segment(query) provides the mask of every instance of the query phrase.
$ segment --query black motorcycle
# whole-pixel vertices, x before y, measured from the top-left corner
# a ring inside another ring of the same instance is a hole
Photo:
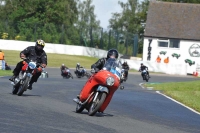
[[[75,71],[73,72],[76,74],[77,78],[80,78],[85,76],[85,71],[87,71],[83,68],[80,68]]]
[[[149,80],[149,75],[147,74],[147,70],[143,70],[142,73],[143,80],[146,80],[147,83]]]
[[[61,71],[61,75],[62,77],[67,79],[72,78],[73,80],[73,75],[71,73],[69,69],[65,68],[65,69]]]
[[[87,69],[85,69],[82,67],[73,72],[76,74],[77,78],[80,78],[86,76],[88,78],[90,78],[92,74],[89,73],[85,70]]]

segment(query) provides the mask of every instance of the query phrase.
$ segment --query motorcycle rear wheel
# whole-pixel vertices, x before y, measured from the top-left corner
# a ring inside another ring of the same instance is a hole
[[[24,92],[24,90],[25,92],[28,87],[28,85],[30,78],[31,77],[26,77],[26,79],[25,79],[23,84],[19,86],[19,90],[17,94],[19,96],[21,96]]]
[[[102,92],[97,92],[99,93],[96,99],[96,100],[95,102],[93,98],[93,100],[91,106],[90,106],[88,115],[91,116],[95,115],[97,111],[98,111],[104,102],[106,98],[107,94],[108,93]]]

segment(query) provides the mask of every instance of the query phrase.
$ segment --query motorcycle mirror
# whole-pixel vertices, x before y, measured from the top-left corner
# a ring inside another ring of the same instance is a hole
[[[124,86],[120,86],[120,89],[123,90],[124,88]]]

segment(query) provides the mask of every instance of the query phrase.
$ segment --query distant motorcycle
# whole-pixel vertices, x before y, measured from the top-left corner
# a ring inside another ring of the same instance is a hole
[[[149,80],[149,75],[147,74],[147,70],[143,70],[142,73],[143,80],[146,80],[147,83]]]
[[[126,71],[125,69],[122,69],[121,74],[121,82],[126,82],[127,78]]]
[[[75,71],[74,73],[76,74],[77,78],[80,78],[86,76],[88,78],[92,77],[91,76],[91,74],[86,71],[86,68],[85,70],[82,66],[81,68]]]
[[[67,79],[72,78],[73,80],[73,75],[71,73],[69,69],[65,68],[65,69],[61,71],[61,75],[62,77]]]
[[[12,93],[14,94],[18,94],[16,95],[21,96],[24,92],[25,91],[26,91],[29,85],[29,83],[33,75],[36,74],[37,70],[38,72],[39,70],[40,69],[36,68],[40,66],[41,68],[40,64],[38,64],[35,62],[28,59],[24,59],[23,64],[24,64],[19,74],[14,80],[15,81],[10,83],[14,86],[13,87]]]

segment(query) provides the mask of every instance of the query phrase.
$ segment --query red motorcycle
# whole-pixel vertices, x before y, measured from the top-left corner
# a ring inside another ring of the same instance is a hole
[[[14,86],[13,87],[12,93],[14,94],[18,94],[16,95],[21,96],[27,89],[29,85],[29,83],[33,75],[36,74],[37,71],[42,71],[42,67],[41,69],[42,65],[41,67],[40,64],[38,64],[34,61],[28,59],[24,59],[23,64],[23,66],[19,74],[14,80],[14,81],[10,83]]]
[[[65,68],[65,69],[61,71],[61,75],[62,77],[67,79],[72,78],[73,80],[73,76],[68,68]]]
[[[111,58],[107,60],[102,70],[92,75],[88,80],[82,89],[79,99],[73,99],[75,103],[76,102],[77,103],[76,110],[77,113],[81,113],[84,109],[88,110],[88,115],[92,116],[96,114],[96,112],[103,112],[106,108],[110,102],[114,93],[119,87],[120,86],[121,70],[121,65],[119,61]],[[123,86],[119,88],[122,89],[123,89]]]

